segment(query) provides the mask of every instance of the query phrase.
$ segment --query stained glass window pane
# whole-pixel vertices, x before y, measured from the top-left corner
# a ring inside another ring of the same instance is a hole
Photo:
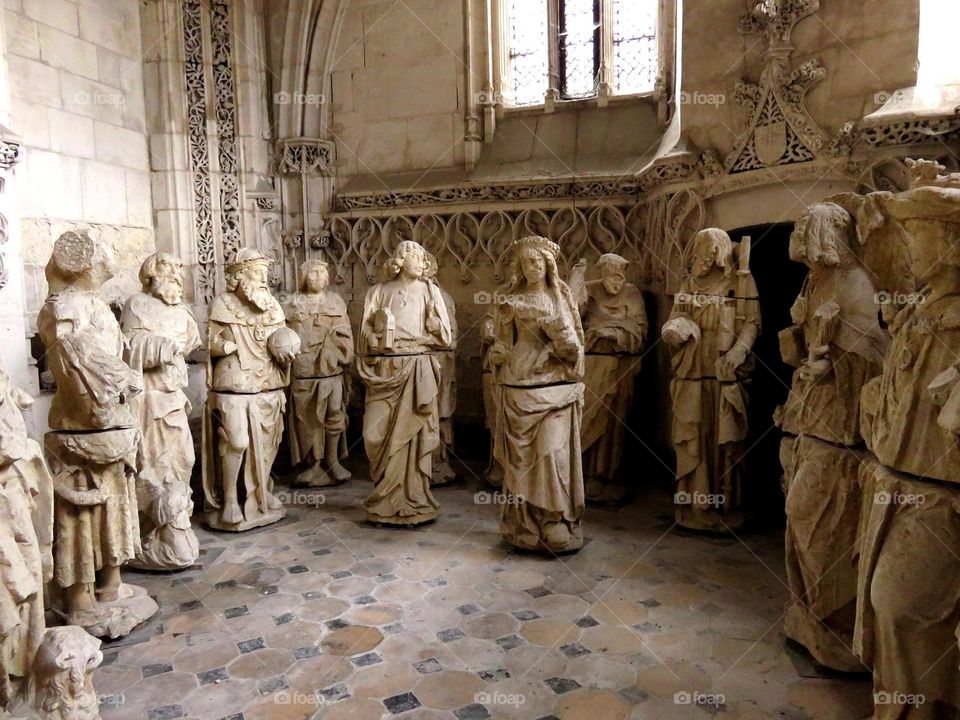
[[[614,24],[614,93],[619,94],[643,93],[653,91],[658,68],[658,49],[656,36],[658,4],[658,0],[613,0]]]
[[[510,0],[510,77],[511,102],[515,105],[530,105],[542,103],[548,86],[548,75],[547,8],[544,0]]]
[[[561,5],[561,20],[560,49],[563,60],[562,69],[562,95],[568,98],[586,97],[595,94],[596,88],[597,65],[596,61],[597,51],[597,30],[599,25],[598,8],[595,0],[565,0]]]

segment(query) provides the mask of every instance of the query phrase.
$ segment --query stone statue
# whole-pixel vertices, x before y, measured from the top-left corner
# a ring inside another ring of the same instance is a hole
[[[0,572],[2,579],[0,594],[0,716],[6,708],[16,718],[98,720],[98,705],[89,676],[102,660],[99,641],[77,626],[45,629],[44,606],[44,586],[52,578],[53,482],[38,443],[28,438],[21,411],[34,401],[28,394],[12,386],[6,374],[0,371],[0,533]],[[63,670],[75,668],[76,683],[63,676]]]
[[[47,629],[36,655],[32,673],[28,681],[24,698],[12,708],[12,720],[100,720],[98,697],[93,687],[92,674],[102,661],[101,642],[78,627],[68,626]]]
[[[353,337],[344,301],[337,293],[327,290],[330,270],[323,260],[309,260],[300,267],[299,292],[284,308],[288,326],[299,334],[302,350],[293,362],[290,397],[289,434],[292,462],[303,468],[297,477],[296,483],[308,486],[327,486],[340,484],[350,479],[351,474],[340,462],[347,454],[347,404],[349,396],[349,376],[345,371],[354,358]]]
[[[493,313],[487,313],[481,322],[480,333],[482,371],[481,379],[485,426],[490,434],[488,467],[485,472],[485,480],[495,487],[501,487],[503,483],[503,470],[496,459],[494,452],[498,410],[500,406],[499,393],[499,386],[496,381],[493,363],[490,358],[490,351],[495,341],[495,317]]]
[[[743,524],[741,490],[743,442],[747,435],[747,394],[744,383],[752,369],[751,350],[761,327],[757,289],[749,269],[749,241],[742,242],[737,249],[723,230],[712,228],[699,231],[693,239],[690,273],[677,296],[668,322],[662,327],[662,338],[673,347],[673,378],[670,385],[673,413],[672,437],[677,459],[676,523],[684,528],[721,532],[733,530]]]
[[[577,303],[569,287],[561,280],[557,268],[558,246],[544,237],[530,236],[513,243],[513,278],[497,306],[494,343],[488,354],[496,370],[500,404],[494,451],[497,460],[503,469],[505,501],[501,511],[500,535],[519,548],[557,553],[577,550],[583,545],[582,520],[584,497],[580,435],[583,406],[584,338]]]
[[[124,341],[119,324],[98,290],[115,272],[111,248],[82,232],[66,232],[57,239],[45,271],[51,292],[38,316],[38,329],[46,350],[46,360],[58,386],[49,413],[50,432],[45,436],[45,452],[55,479],[54,583],[58,607],[69,623],[79,625],[95,636],[122,637],[157,611],[157,605],[142,588],[121,583],[120,567],[135,557],[140,545],[135,471],[140,432],[131,401],[142,391],[142,378],[122,360]]]
[[[0,661],[3,667],[0,683],[0,706],[6,707],[18,696],[32,666],[44,632],[44,586],[52,577],[53,482],[38,443],[28,438],[27,431],[21,412],[34,402],[30,396],[12,385],[7,375],[0,370],[0,581]]]
[[[190,527],[189,511],[184,507],[183,498],[190,499],[190,480],[195,458],[193,441],[189,426],[189,414],[192,406],[184,391],[189,381],[185,357],[201,345],[199,330],[190,310],[183,302],[183,265],[179,259],[167,253],[157,252],[142,262],[139,275],[144,292],[132,296],[126,303],[121,316],[121,325],[128,344],[128,364],[143,377],[144,392],[135,399],[141,432],[141,441],[138,465],[138,492],[140,514],[141,550],[130,565],[143,569],[172,570],[188,567],[196,561],[200,551],[197,540]],[[183,514],[185,509],[187,513],[185,528],[167,530],[156,522],[162,517],[173,518]],[[164,489],[158,484],[168,480],[181,486],[182,490]],[[162,540],[166,535],[177,541],[175,546],[163,547]],[[178,508],[161,506],[164,501],[174,502]]]
[[[863,435],[874,456],[861,471],[864,495],[855,649],[865,663],[874,668],[875,720],[918,720],[960,717],[960,651],[957,644],[960,627],[960,484],[960,364],[956,351],[960,346],[960,174],[941,175],[943,168],[929,161],[910,162],[911,190],[894,195],[883,193],[868,197],[879,212],[868,229],[859,224],[867,243],[900,236],[912,268],[902,287],[889,288],[897,311],[890,324],[891,345],[882,365],[882,373],[864,386],[861,405]]]
[[[208,393],[204,423],[203,482],[208,524],[215,529],[241,531],[275,522],[283,518],[286,512],[273,490],[271,471],[281,441],[286,400],[284,389],[289,383],[289,369],[300,348],[299,336],[285,325],[283,310],[268,288],[268,268],[272,261],[255,249],[241,247],[226,266],[227,290],[210,304],[208,326]]]
[[[456,479],[456,473],[449,462],[454,444],[454,435],[453,418],[457,404],[456,349],[458,331],[455,302],[448,292],[437,284],[444,302],[451,327],[452,343],[449,348],[437,351],[441,373],[438,401],[440,444],[435,454],[433,468],[433,485],[444,485]],[[427,268],[424,276],[435,282],[438,269],[436,258],[427,252]]]
[[[385,263],[386,281],[371,287],[366,296],[359,340],[358,371],[367,389],[363,432],[374,488],[364,502],[369,521],[391,525],[413,525],[436,519],[440,506],[430,491],[433,457],[439,445],[439,400],[441,377],[440,361],[436,352],[452,347],[453,332],[440,289],[434,281],[425,278],[426,252],[414,241],[401,241],[393,257]]]
[[[643,297],[634,284],[626,282],[627,260],[615,254],[608,253],[601,256],[597,263],[601,279],[584,282],[585,260],[579,262],[571,275],[571,289],[577,297],[585,333],[585,399],[581,432],[586,499],[597,502],[618,502],[626,496],[627,486],[617,478],[621,458],[628,415],[632,404],[636,374],[640,371],[640,355],[648,327]]]
[[[780,333],[783,361],[797,368],[786,404],[776,412],[776,422],[786,434],[781,445],[787,513],[786,548],[787,577],[791,592],[785,619],[786,636],[805,646],[819,663],[837,670],[851,672],[865,669],[852,650],[856,602],[858,526],[862,502],[858,476],[863,456],[859,419],[861,387],[878,374],[889,340],[879,324],[876,289],[870,275],[851,250],[857,237],[853,216],[837,204],[826,202],[812,205],[799,220],[790,241],[790,257],[810,270],[791,312],[794,325]]]

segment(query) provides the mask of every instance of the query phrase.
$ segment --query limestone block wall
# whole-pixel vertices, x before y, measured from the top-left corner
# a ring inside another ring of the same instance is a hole
[[[454,0],[410,0],[400,3],[385,0],[380,2],[346,2],[330,65],[331,138],[336,141],[338,174],[381,174],[413,169],[445,168],[462,165],[464,153],[464,27],[461,2]]]
[[[805,103],[812,117],[829,137],[833,137],[845,122],[854,121],[880,108],[893,91],[915,84],[919,31],[919,0],[851,0],[844,2],[821,2],[818,12],[796,24],[791,39],[794,66],[817,58],[827,71],[823,81],[811,88]],[[737,80],[758,82],[767,43],[757,34],[742,33],[737,29],[746,5],[742,0],[684,0],[681,52],[683,94],[680,108],[683,130],[700,149],[715,149],[722,159],[733,147],[734,139],[745,121],[745,113],[732,99]]]
[[[43,271],[56,237],[66,229],[84,226],[112,243],[123,273],[105,289],[110,299],[122,299],[140,287],[135,275],[141,260],[155,248],[144,101],[139,5],[138,0],[6,0],[3,11],[11,101],[10,125],[23,138],[24,156],[18,168],[18,205],[21,230],[28,333],[35,332],[35,318],[47,292]]]

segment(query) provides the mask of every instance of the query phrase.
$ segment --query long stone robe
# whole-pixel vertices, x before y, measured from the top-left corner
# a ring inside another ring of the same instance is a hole
[[[691,338],[674,350],[673,363],[674,377],[670,385],[673,413],[672,437],[676,455],[677,495],[689,501],[677,506],[677,518],[681,525],[722,530],[724,526],[733,527],[741,522],[741,479],[744,468],[740,460],[748,430],[747,408],[748,396],[743,383],[752,368],[750,355],[731,380],[719,379],[716,374],[716,362],[723,354],[720,347],[723,308],[736,309],[738,300],[727,295],[738,291],[738,278],[732,275],[724,288],[708,291],[697,286],[695,277],[686,281],[675,301],[669,320],[684,316],[700,329],[700,339]],[[758,335],[760,325],[760,312],[756,287],[751,276],[743,303],[744,318],[737,318],[733,331],[736,337]]]
[[[292,364],[290,391],[289,436],[292,462],[296,465],[303,463],[317,463],[324,458],[327,433],[341,432],[337,455],[342,458],[347,455],[347,418],[346,411],[349,377],[342,371],[354,358],[353,338],[345,303],[339,295],[329,290],[315,295],[299,295],[284,308],[288,326],[301,337],[301,351]]]
[[[583,543],[581,520],[585,504],[580,440],[584,387],[580,381],[584,372],[583,335],[578,308],[569,287],[561,283],[556,291],[522,294],[498,305],[495,323],[495,343],[509,350],[509,357],[498,371],[499,403],[495,433],[494,456],[504,471],[505,502],[501,509],[500,532],[508,542],[525,549],[560,552],[578,549]],[[556,353],[558,345],[577,346],[576,360],[561,359]],[[562,525],[566,532],[562,544],[551,539],[555,525]]]
[[[418,280],[409,285],[398,279],[376,285],[369,290],[365,299],[359,344],[358,372],[366,387],[366,401],[363,435],[374,487],[364,503],[369,518],[376,523],[405,524],[424,522],[439,515],[439,505],[430,490],[433,455],[440,443],[438,402],[441,377],[440,362],[434,351],[449,348],[453,340],[451,325],[439,287],[431,281]],[[385,309],[395,318],[393,349],[383,349],[375,335],[375,316],[382,316]],[[426,328],[430,317],[437,319],[438,328],[434,333]]]
[[[923,705],[892,703],[876,704],[874,720],[923,720],[960,717],[960,648],[960,566],[955,549],[960,546],[960,442],[956,433],[939,424],[940,412],[951,412],[934,403],[927,388],[940,372],[957,365],[956,348],[960,347],[960,294],[931,298],[900,311],[891,325],[892,342],[880,377],[873,379],[863,390],[861,416],[866,442],[879,462],[866,463],[860,472],[865,500],[861,524],[863,539],[859,569],[858,600],[854,650],[874,671],[874,692],[893,698],[923,695]],[[950,424],[956,428],[957,419],[954,405]],[[955,387],[951,401],[959,394]]]
[[[621,461],[627,416],[632,404],[636,374],[640,371],[639,355],[646,333],[647,321],[642,294],[633,284],[625,283],[619,294],[611,295],[599,280],[586,283],[587,301],[583,314],[586,358],[584,384],[586,388],[583,414],[581,443],[584,454],[584,470],[587,478],[608,481],[614,480]],[[614,338],[600,336],[601,331],[614,334]]]
[[[131,404],[131,385],[139,385],[139,377],[122,361],[123,337],[112,311],[96,292],[72,291],[49,296],[38,317],[38,329],[47,351],[48,364],[58,384],[52,404],[48,423],[54,431],[45,435],[45,450],[55,479],[55,516],[54,581],[64,589],[77,583],[94,584],[97,571],[107,565],[119,567],[134,557],[140,544],[134,471],[140,434]]]
[[[10,702],[30,670],[44,634],[44,585],[52,577],[52,554],[53,495],[52,480],[38,444],[29,438],[20,410],[21,392],[10,385],[7,376],[0,370],[0,676],[0,707]]]
[[[190,480],[195,461],[194,443],[189,425],[189,415],[192,406],[184,391],[189,381],[185,357],[200,346],[199,329],[190,310],[182,304],[170,305],[150,294],[142,293],[130,297],[124,308],[120,321],[128,344],[127,356],[129,365],[143,376],[144,392],[135,399],[141,430],[141,441],[138,456],[138,502],[140,514],[141,550],[135,562],[137,567],[151,569],[173,569],[191,565],[199,557],[198,541],[190,526]],[[178,343],[182,348],[178,353],[170,344]],[[166,483],[177,483],[177,488],[166,488]]]
[[[855,613],[861,503],[859,472],[864,456],[859,420],[861,387],[870,379],[880,374],[882,358],[890,341],[879,325],[873,282],[862,268],[854,264],[844,268],[822,268],[809,275],[791,313],[796,324],[782,333],[785,362],[796,366],[788,399],[776,416],[777,423],[788,435],[782,440],[781,455],[784,471],[787,523],[785,538],[787,579],[791,592],[785,618],[786,636],[804,645],[819,663],[842,672],[863,671],[865,667],[852,651]],[[828,347],[829,371],[814,380],[805,379],[801,367],[809,349]]]
[[[128,300],[121,317],[121,324],[128,343],[128,362],[133,369],[142,372],[144,391],[135,401],[142,430],[140,468],[169,468],[180,483],[188,486],[195,459],[194,448],[188,422],[191,405],[184,391],[189,381],[185,357],[201,345],[198,327],[189,309],[183,305],[169,305],[150,294],[137,294]],[[183,345],[180,353],[170,352],[169,341]]]

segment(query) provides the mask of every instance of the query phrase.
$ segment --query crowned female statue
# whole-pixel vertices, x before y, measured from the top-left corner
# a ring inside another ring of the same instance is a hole
[[[583,543],[581,520],[584,507],[584,495],[580,432],[583,407],[584,339],[577,302],[567,284],[560,279],[557,268],[558,246],[544,237],[531,236],[513,243],[513,279],[497,307],[494,330],[495,340],[488,353],[497,377],[500,404],[494,446],[495,457],[504,471],[505,502],[501,510],[500,532],[507,541],[520,548],[556,553],[580,549]]]

